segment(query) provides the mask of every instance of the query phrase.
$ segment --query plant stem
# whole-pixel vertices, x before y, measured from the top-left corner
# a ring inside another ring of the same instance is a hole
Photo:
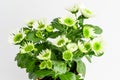
[[[77,21],[77,14],[75,14],[75,17]]]

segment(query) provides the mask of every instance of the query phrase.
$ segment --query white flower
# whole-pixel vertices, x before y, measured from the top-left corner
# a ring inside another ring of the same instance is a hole
[[[43,50],[37,57],[38,59],[43,60],[49,60],[51,57],[51,50],[47,49],[45,50]]]
[[[101,39],[99,38],[95,38],[92,42],[92,49],[95,53],[95,55],[99,56],[103,54],[103,43]]]
[[[70,27],[74,26],[76,23],[76,21],[74,17],[64,17],[66,18],[61,18],[60,21],[61,23],[66,25]]]
[[[66,36],[64,35],[57,37],[54,45],[56,45],[58,47],[62,47],[63,46],[68,42],[69,42],[68,38],[64,37]]]
[[[39,26],[38,24],[38,29],[43,30],[46,28],[46,24],[44,20],[42,21],[43,20],[39,20],[38,22]]]
[[[28,53],[34,50],[35,50],[34,44],[29,42],[30,43],[28,43],[23,46],[22,46],[20,50],[21,50],[21,53]]]
[[[72,52],[76,51],[78,48],[77,44],[75,43],[70,43],[67,45],[67,49],[71,51]]]
[[[46,19],[42,19],[34,21],[33,28],[37,29],[38,30],[45,30],[46,26],[47,26],[46,21]]]
[[[83,28],[83,34],[85,38],[89,38],[94,36],[95,35],[94,30],[93,28],[87,25],[86,24]]]
[[[12,34],[10,35],[9,40],[10,43],[17,44],[21,42],[25,37],[25,35],[22,31],[14,34]]]
[[[78,47],[81,52],[86,53],[88,52],[85,48],[82,42],[78,41]]]
[[[93,12],[87,8],[82,4],[81,6],[80,4],[80,9],[81,13],[84,17],[89,18],[94,16]]]
[[[79,7],[76,3],[75,5],[67,9],[69,11],[73,14],[75,14],[79,11]]]
[[[27,26],[31,28],[33,27],[35,20],[29,20],[31,21],[27,22]]]

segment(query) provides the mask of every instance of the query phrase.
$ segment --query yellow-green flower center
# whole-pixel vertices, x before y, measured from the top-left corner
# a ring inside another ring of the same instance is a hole
[[[57,43],[57,45],[60,45],[64,44],[65,40],[64,39],[60,39]]]
[[[51,53],[44,53],[43,56],[45,58],[49,58],[50,54]]]
[[[71,18],[65,18],[64,21],[65,24],[69,26],[70,26],[74,25],[75,21]]]
[[[39,24],[38,29],[41,29],[45,27],[45,25],[43,24]]]
[[[84,37],[89,38],[90,36],[90,32],[88,28],[84,27],[83,32]]]
[[[28,52],[33,50],[34,48],[34,46],[32,45],[28,45],[25,47],[25,51]]]
[[[96,52],[97,51],[101,50],[102,47],[100,42],[96,42],[93,44],[93,48]]]

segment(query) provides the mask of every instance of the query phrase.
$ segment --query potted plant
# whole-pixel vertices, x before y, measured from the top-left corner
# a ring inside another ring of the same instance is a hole
[[[21,28],[18,32],[19,33],[14,33],[12,34],[13,38],[12,37],[13,42],[15,45],[19,45],[19,51],[15,58],[15,61],[17,61],[17,65],[21,68],[25,68],[29,76],[29,79],[38,80],[84,80],[84,77],[86,72],[86,68],[84,63],[81,58],[85,57],[90,63],[92,56],[100,57],[99,56],[103,55],[102,39],[101,38],[102,29],[101,28],[97,26],[92,24],[88,24],[84,23],[84,21],[92,17],[93,13],[87,8],[82,6],[74,5],[72,8],[67,9],[71,14],[73,16],[61,18],[61,17],[56,18],[48,24],[46,24],[44,20],[35,20],[28,22],[26,26]]]

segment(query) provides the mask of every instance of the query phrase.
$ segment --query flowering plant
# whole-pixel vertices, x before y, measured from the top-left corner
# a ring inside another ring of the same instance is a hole
[[[91,61],[92,56],[96,56],[98,57],[102,55],[103,55],[102,41],[101,38],[102,29],[99,27],[95,25],[90,24],[86,24],[85,25],[84,20],[91,18],[93,14],[88,8],[75,5],[71,8],[67,9],[71,14],[71,15],[75,17],[67,17],[63,18],[59,17],[52,20],[50,24],[46,24],[44,20],[37,20],[28,22],[26,27],[22,27],[18,33],[14,33],[13,36],[13,41],[15,45],[19,45],[20,50],[15,59],[17,62],[18,67],[25,68],[27,73],[28,73],[30,79],[37,80],[84,80],[84,77],[86,72],[86,68],[84,63],[81,58],[85,57],[90,63]]]

